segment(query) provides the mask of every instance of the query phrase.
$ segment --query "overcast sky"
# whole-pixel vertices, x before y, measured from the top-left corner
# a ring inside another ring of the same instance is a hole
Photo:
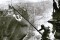
[[[12,0],[12,3],[16,3],[25,2],[36,2],[47,1],[51,1],[52,3],[52,0]],[[0,0],[0,4],[7,4],[11,3],[11,0]]]

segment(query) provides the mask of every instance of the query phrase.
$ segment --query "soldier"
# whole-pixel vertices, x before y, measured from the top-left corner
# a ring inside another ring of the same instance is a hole
[[[48,40],[48,37],[47,39],[49,31],[49,27],[45,27],[44,25],[41,25],[41,29],[38,31],[44,30],[42,37],[42,40]]]

